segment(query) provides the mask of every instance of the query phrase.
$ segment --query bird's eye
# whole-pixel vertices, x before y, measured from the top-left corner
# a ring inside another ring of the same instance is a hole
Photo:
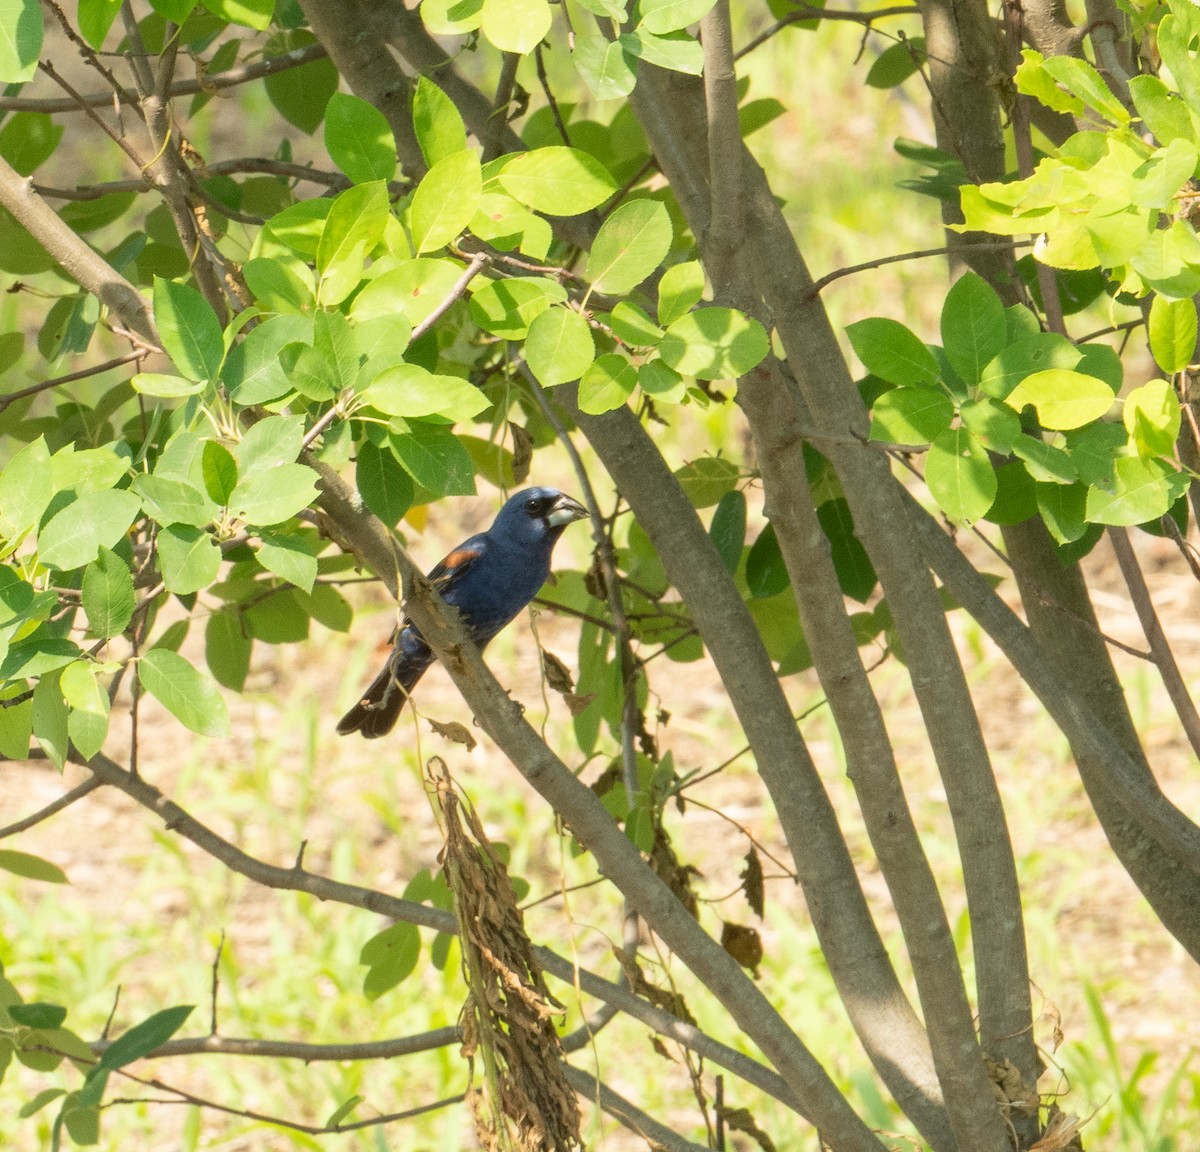
[[[528,500],[525,505],[526,511],[532,516],[536,516],[541,515],[545,507],[545,503],[544,499],[535,497]]]

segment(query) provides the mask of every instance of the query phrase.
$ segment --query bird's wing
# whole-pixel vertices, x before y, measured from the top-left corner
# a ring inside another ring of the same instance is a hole
[[[470,539],[453,550],[427,574],[427,578],[434,589],[445,599],[454,602],[453,590],[484,554],[486,543],[481,535]]]

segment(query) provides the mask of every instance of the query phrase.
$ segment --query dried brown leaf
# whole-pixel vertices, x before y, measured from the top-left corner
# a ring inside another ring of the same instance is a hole
[[[541,652],[547,685],[554,691],[564,695],[572,695],[574,688],[574,680],[567,666],[555,655],[546,649],[542,649]]]
[[[430,725],[434,732],[451,741],[464,745],[468,752],[474,749],[477,742],[469,730],[461,723],[452,721],[443,723],[433,719],[429,719]]]
[[[742,882],[742,889],[752,911],[761,919],[764,914],[765,900],[763,871],[757,851],[752,844],[745,857],[745,869],[738,875]]]
[[[522,484],[528,479],[534,446],[533,439],[524,427],[510,422],[507,427],[513,443],[513,455],[512,468],[514,483],[518,485]]]
[[[758,1126],[749,1110],[745,1108],[730,1108],[718,1105],[717,1110],[726,1127],[732,1130],[744,1133],[753,1138],[764,1152],[776,1152],[776,1147],[768,1134]]]
[[[721,941],[722,947],[743,967],[750,971],[757,980],[758,970],[764,955],[762,940],[757,930],[751,927],[723,921]]]

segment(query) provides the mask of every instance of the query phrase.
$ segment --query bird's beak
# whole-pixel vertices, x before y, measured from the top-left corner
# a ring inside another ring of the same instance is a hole
[[[588,512],[579,502],[564,494],[560,494],[554,505],[546,517],[547,523],[552,527],[564,526],[574,521],[587,518]]]

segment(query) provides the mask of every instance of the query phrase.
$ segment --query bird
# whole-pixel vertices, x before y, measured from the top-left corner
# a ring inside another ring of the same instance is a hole
[[[530,487],[508,498],[490,527],[461,543],[427,574],[428,581],[445,602],[459,608],[471,639],[481,649],[521,612],[550,576],[552,550],[568,524],[588,516],[586,509],[575,499],[551,487]],[[392,637],[393,649],[384,667],[336,727],[341,736],[360,731],[367,740],[382,737],[394,727],[406,698],[436,658],[415,624],[406,616]]]

